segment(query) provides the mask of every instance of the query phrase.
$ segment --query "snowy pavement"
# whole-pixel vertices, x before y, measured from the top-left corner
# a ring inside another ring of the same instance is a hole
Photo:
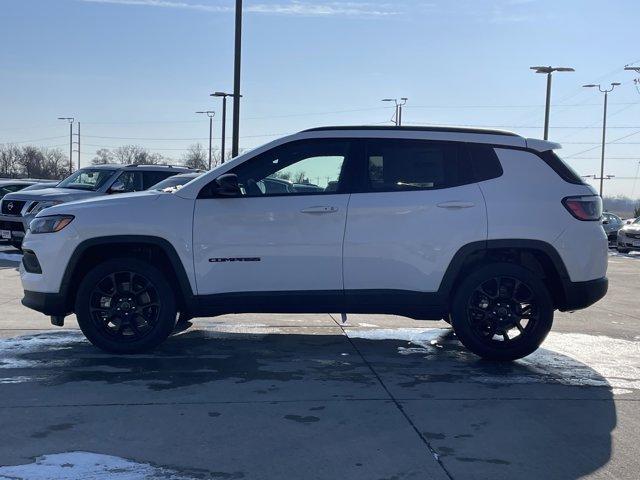
[[[72,318],[63,329],[52,329],[45,318],[20,306],[16,264],[0,263],[0,420],[3,435],[0,452],[0,479],[181,480],[206,479],[527,479],[638,478],[640,433],[640,310],[637,306],[640,281],[640,256],[610,255],[611,292],[603,301],[585,311],[558,315],[552,332],[538,353],[507,365],[482,361],[465,351],[444,322],[420,322],[393,316],[351,315],[344,326],[336,315],[241,315],[194,321],[194,327],[171,338],[155,354],[118,357],[98,352],[85,341]]]

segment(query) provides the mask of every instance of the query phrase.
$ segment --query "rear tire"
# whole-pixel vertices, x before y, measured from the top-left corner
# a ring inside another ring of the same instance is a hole
[[[483,266],[467,275],[455,292],[451,309],[452,326],[460,341],[472,352],[485,359],[503,361],[510,361],[524,357],[534,352],[542,343],[552,327],[554,311],[552,299],[542,280],[531,271],[520,266],[506,263],[496,263]]]
[[[146,352],[160,345],[172,332],[176,323],[177,308],[174,294],[164,274],[155,267],[145,262],[129,257],[109,260],[99,264],[87,273],[80,283],[75,304],[75,310],[80,328],[89,341],[98,348],[111,353],[126,354]]]

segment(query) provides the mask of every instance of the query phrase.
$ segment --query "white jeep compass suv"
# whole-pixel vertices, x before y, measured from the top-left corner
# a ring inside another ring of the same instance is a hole
[[[553,153],[558,144],[524,138],[509,132],[441,127],[331,127],[308,130],[275,141],[211,170],[174,193],[150,191],[73,202],[46,209],[35,218],[25,238],[21,274],[25,295],[22,304],[51,316],[53,324],[62,325],[65,316],[75,312],[82,331],[93,344],[110,352],[133,353],[155,348],[173,332],[178,312],[188,317],[255,312],[309,313],[330,312],[398,314],[418,319],[449,320],[462,344],[485,359],[512,360],[536,351],[551,329],[554,312],[585,308],[603,297],[607,290],[607,239],[600,222],[602,199]]]

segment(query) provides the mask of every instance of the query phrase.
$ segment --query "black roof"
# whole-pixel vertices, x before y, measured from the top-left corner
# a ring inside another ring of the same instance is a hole
[[[325,131],[363,130],[373,131],[371,130],[396,131],[415,131],[438,132],[466,133],[510,136],[519,137],[519,135],[512,132],[499,130],[465,127],[432,126],[355,126],[334,126],[318,127],[305,130],[302,132]]]

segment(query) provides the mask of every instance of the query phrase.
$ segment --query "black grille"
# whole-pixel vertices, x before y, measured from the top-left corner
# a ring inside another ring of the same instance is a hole
[[[25,232],[24,227],[22,222],[21,222],[0,221],[0,230],[8,230],[16,232]]]
[[[21,201],[4,200],[2,203],[1,210],[2,214],[9,215],[19,216],[26,202],[25,201]]]
[[[23,250],[23,263],[25,270],[29,273],[42,274],[42,270],[36,255],[35,253],[29,250]]]
[[[640,239],[640,233],[626,233],[626,236],[630,238],[639,239]]]

